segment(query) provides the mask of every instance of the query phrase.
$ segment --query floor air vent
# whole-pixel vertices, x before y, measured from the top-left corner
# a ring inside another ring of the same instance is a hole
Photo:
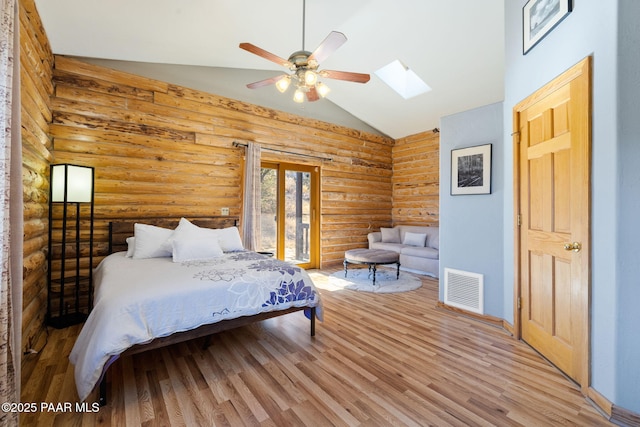
[[[483,275],[479,274],[446,268],[444,270],[445,275],[444,288],[444,303],[448,305],[476,313],[480,314],[484,314],[483,299]]]

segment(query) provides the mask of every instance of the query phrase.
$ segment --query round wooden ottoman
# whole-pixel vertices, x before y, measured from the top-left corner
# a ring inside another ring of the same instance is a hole
[[[369,266],[369,270],[373,275],[373,286],[375,286],[377,265],[396,264],[397,266],[397,273],[396,278],[399,278],[399,271],[400,265],[398,253],[393,251],[377,249],[353,249],[345,252],[344,261],[345,277],[347,277],[348,265],[351,264],[363,264]]]

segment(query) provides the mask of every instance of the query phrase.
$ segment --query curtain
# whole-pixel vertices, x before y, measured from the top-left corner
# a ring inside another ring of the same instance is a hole
[[[257,251],[260,247],[260,222],[261,200],[261,184],[260,180],[261,164],[261,154],[260,145],[252,142],[248,142],[246,150],[246,155],[244,175],[243,207],[242,228],[243,244],[245,249]]]
[[[17,213],[21,215],[22,211],[20,114],[19,81],[18,5],[16,0],[0,0],[1,8],[0,15],[0,160],[0,237],[2,248],[0,255],[0,402],[20,402],[21,324],[22,292],[22,217],[12,217]],[[0,425],[18,425],[18,413],[0,412]]]

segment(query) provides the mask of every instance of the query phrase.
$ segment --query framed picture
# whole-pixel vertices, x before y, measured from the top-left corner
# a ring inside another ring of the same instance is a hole
[[[561,21],[572,11],[572,0],[528,0],[523,9],[523,54],[525,54],[552,30]]]
[[[492,144],[483,145],[452,150],[451,153],[451,195],[491,194],[491,158]]]

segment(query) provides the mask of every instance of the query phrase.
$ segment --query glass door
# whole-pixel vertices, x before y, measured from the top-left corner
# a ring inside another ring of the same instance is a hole
[[[312,166],[283,163],[271,163],[263,162],[261,173],[261,218],[260,251],[271,252],[279,259],[288,261],[299,265],[304,268],[315,268],[319,265],[318,246],[319,227],[317,213],[319,196],[318,187],[318,169]]]
[[[259,251],[277,254],[277,246],[278,236],[277,232],[278,216],[278,172],[277,167],[266,166],[263,162],[261,170],[261,204],[260,227],[260,234],[258,238]]]

